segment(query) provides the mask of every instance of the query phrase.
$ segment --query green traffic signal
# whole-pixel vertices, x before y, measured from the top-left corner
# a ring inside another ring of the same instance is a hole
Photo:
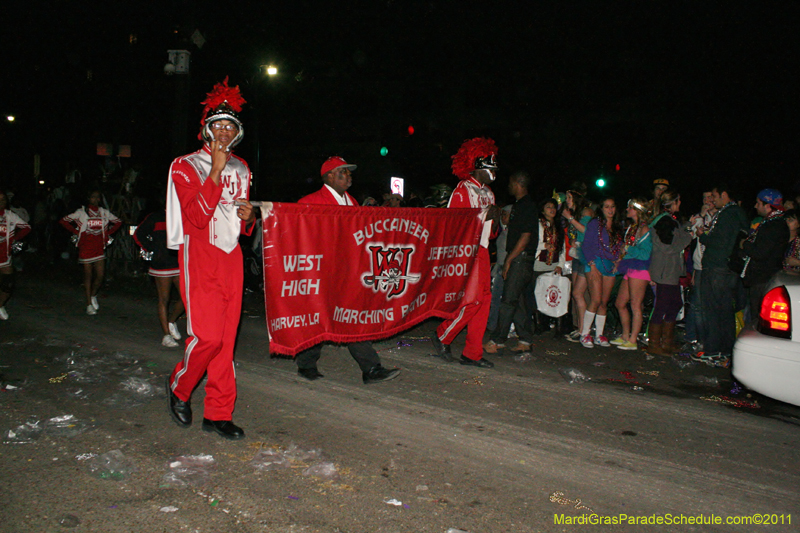
[[[606,186],[606,182],[605,179],[601,178],[598,178],[595,183],[598,188],[602,188]]]
[[[381,147],[380,152],[381,156],[386,156],[388,153],[388,148],[384,146],[385,147]]]

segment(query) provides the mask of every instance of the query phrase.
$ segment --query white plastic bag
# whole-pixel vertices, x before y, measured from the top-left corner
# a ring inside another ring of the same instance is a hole
[[[570,297],[570,290],[571,284],[569,278],[553,273],[547,273],[539,276],[537,279],[534,293],[538,310],[544,314],[551,317],[559,317],[567,314]]]

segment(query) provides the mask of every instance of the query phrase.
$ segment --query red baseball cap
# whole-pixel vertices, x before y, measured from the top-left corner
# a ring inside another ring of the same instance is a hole
[[[333,156],[326,160],[323,164],[321,168],[321,175],[323,176],[329,172],[341,167],[351,170],[355,170],[357,166],[353,164],[349,164],[342,158],[338,156]]]

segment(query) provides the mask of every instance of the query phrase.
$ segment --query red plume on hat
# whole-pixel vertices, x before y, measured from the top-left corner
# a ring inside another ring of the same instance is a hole
[[[206,99],[200,103],[205,105],[202,115],[201,124],[204,124],[210,112],[216,111],[225,104],[231,109],[226,111],[237,114],[241,112],[243,106],[246,102],[241,95],[238,85],[234,87],[228,87],[228,78],[227,75],[223,82],[215,84],[211,92],[207,93]]]
[[[237,136],[229,145],[230,149],[240,142],[244,132],[242,123],[238,115],[246,102],[240,93],[239,86],[232,87],[228,86],[228,79],[227,75],[223,82],[217,83],[207,95],[205,100],[200,103],[205,105],[200,122],[203,127],[198,137],[209,143],[213,136],[209,128],[210,123],[220,120],[228,120],[235,123],[239,129]]]
[[[486,159],[496,155],[498,150],[494,140],[490,138],[484,138],[480,137],[464,141],[456,154],[452,158],[452,167],[453,174],[462,180],[470,179],[475,168],[475,164],[478,159]]]

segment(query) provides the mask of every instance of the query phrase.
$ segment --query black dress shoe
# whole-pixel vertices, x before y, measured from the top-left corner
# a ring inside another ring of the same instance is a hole
[[[298,375],[299,375],[310,381],[316,380],[325,376],[319,372],[317,368],[298,368]]]
[[[436,352],[434,355],[448,362],[453,361],[450,345],[443,344],[436,334],[431,335],[430,339]]]
[[[476,360],[469,359],[462,355],[460,359],[460,364],[464,365],[480,367],[481,368],[493,368],[495,364],[485,358],[483,358]]]
[[[184,402],[173,393],[170,386],[170,379],[168,375],[166,382],[166,390],[168,397],[168,405],[170,414],[174,421],[180,426],[185,428],[190,426],[192,422],[192,413],[190,403],[189,401]]]
[[[390,380],[398,376],[401,370],[397,368],[387,369],[378,364],[369,371],[363,373],[363,384],[372,384]]]
[[[209,432],[215,432],[225,438],[232,440],[238,440],[244,438],[245,434],[243,430],[228,420],[224,421],[214,421],[204,418],[202,426],[203,430]]]

